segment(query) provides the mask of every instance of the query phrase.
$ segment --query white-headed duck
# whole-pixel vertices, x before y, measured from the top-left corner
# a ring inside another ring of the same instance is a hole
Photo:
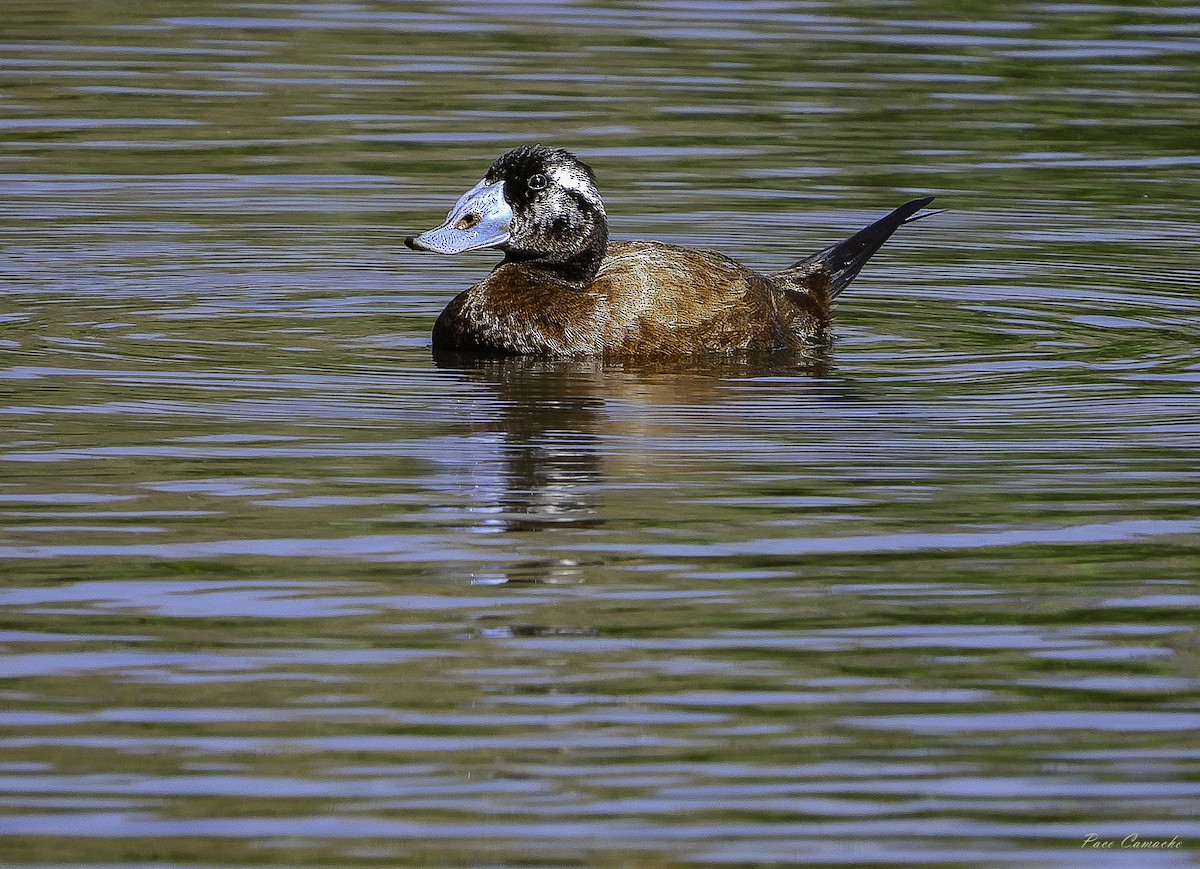
[[[699,250],[653,241],[609,242],[605,209],[590,167],[565,150],[526,144],[496,159],[481,181],[460,198],[440,227],[404,240],[408,248],[451,254],[480,249],[500,249],[505,258],[484,280],[455,297],[437,319],[433,331],[433,349],[551,355],[676,356],[701,353],[725,354],[800,348],[825,341],[831,321],[831,303],[888,237],[934,198],[914,199],[847,239],[772,274],[760,274],[715,251]]]

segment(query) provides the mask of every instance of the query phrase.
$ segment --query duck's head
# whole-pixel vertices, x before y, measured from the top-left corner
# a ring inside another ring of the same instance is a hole
[[[589,284],[598,270],[607,245],[607,219],[592,169],[567,151],[529,144],[510,151],[494,162],[481,181],[459,199],[441,226],[404,241],[409,248],[451,254],[480,249],[501,249],[507,262],[521,262],[560,283],[581,288]]]

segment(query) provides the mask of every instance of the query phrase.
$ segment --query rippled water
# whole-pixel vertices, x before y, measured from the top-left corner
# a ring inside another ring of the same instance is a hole
[[[1183,4],[727,3],[10,3],[0,35],[0,646],[0,860],[7,866],[664,866],[705,865],[1186,866],[1199,860],[1200,520],[1200,218],[1200,7]],[[501,151],[526,140],[571,147],[596,167],[617,237],[647,237],[720,249],[758,268],[778,268],[845,236],[910,196],[935,193],[947,212],[901,230],[839,302],[836,345],[820,358],[651,364],[431,358],[428,328],[449,297],[485,273],[495,257],[430,258],[401,249],[403,235],[431,226]]]

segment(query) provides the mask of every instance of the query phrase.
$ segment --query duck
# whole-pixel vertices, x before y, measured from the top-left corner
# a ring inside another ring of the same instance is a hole
[[[936,212],[922,212],[935,197],[912,199],[848,238],[771,274],[758,272],[719,252],[654,241],[609,241],[607,215],[592,168],[567,150],[533,144],[516,147],[494,161],[481,180],[458,199],[441,226],[403,240],[411,250],[453,255],[471,251],[498,250],[504,257],[483,280],[454,297],[437,318],[432,331],[432,350],[511,355],[629,357],[677,357],[698,354],[741,354],[802,349],[829,342],[833,301],[857,275],[865,263],[901,225]]]

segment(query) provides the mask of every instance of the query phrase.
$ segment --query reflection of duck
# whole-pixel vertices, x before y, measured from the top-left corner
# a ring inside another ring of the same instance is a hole
[[[847,239],[772,275],[759,274],[719,253],[645,241],[608,243],[607,217],[591,169],[568,152],[536,145],[519,147],[499,158],[480,182],[459,200],[442,226],[404,241],[412,249],[451,254],[486,248],[500,249],[506,257],[485,280],[453,299],[436,322],[432,338],[435,349],[554,355],[674,355],[796,349],[822,341],[830,325],[830,304],[888,237],[933,200],[929,197],[911,201]]]
[[[811,354],[767,354],[655,360],[634,359],[562,358],[434,351],[436,366],[481,387],[483,413],[467,409],[463,416],[495,451],[486,463],[489,473],[486,485],[474,487],[471,520],[481,531],[519,533],[522,541],[534,541],[533,535],[552,534],[542,555],[483,570],[473,576],[474,582],[577,582],[601,568],[601,561],[580,564],[571,557],[553,557],[559,535],[583,529],[599,535],[611,520],[626,517],[626,501],[632,488],[676,490],[682,482],[663,462],[663,444],[680,444],[701,428],[710,439],[718,429],[707,428],[713,419],[739,418],[741,401],[755,402],[742,391],[759,385],[768,390],[780,377],[788,380],[787,395],[842,400],[844,385],[832,378],[821,347]],[[475,465],[479,455],[464,458]],[[619,494],[612,482],[621,481]]]
[[[497,429],[503,436],[501,452],[505,471],[504,490],[498,499],[505,528],[512,531],[536,531],[556,526],[584,527],[601,523],[592,497],[601,478],[599,436],[604,404],[594,385],[595,372],[583,361],[581,370],[570,366],[571,360],[485,357],[458,359],[438,353],[436,360],[439,367],[458,368],[491,389],[503,408],[500,420],[481,423],[480,428]]]

